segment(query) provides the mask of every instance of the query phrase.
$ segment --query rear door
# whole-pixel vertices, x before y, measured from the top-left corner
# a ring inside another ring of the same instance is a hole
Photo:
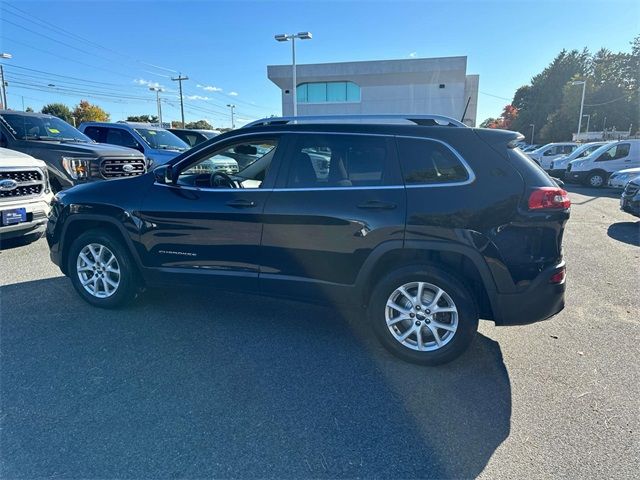
[[[291,134],[284,164],[275,189],[268,199],[265,208],[261,255],[261,289],[269,293],[290,294],[324,298],[345,293],[344,286],[353,284],[365,260],[374,248],[386,241],[403,239],[406,207],[406,197],[399,169],[394,141],[392,136],[325,133]]]

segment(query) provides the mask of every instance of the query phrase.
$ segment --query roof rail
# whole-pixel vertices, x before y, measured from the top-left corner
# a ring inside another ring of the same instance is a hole
[[[372,115],[326,115],[277,117],[265,118],[248,123],[243,128],[272,125],[282,125],[292,123],[355,123],[408,124],[428,126],[467,127],[465,124],[452,118],[440,115],[416,115],[408,114],[404,115],[394,114],[386,114]]]

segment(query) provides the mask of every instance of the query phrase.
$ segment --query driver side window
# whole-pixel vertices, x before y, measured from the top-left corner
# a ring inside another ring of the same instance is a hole
[[[203,156],[180,172],[177,184],[181,185],[206,188],[260,188],[267,174],[277,147],[277,140],[254,140],[235,143],[204,153]]]

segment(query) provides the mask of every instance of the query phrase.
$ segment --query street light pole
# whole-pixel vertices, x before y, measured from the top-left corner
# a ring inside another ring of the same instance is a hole
[[[576,140],[578,140],[581,128],[581,122],[582,120],[584,103],[586,87],[586,81],[574,81],[573,80],[572,85],[578,85],[582,84],[583,87],[582,92],[581,102],[580,109],[579,117],[578,130],[576,137]]]
[[[0,62],[0,79],[2,90],[1,89],[2,97],[2,104],[4,109],[7,109],[7,103],[6,86],[4,74],[3,66]],[[12,55],[8,53],[0,53],[0,59],[11,59]]]
[[[298,39],[304,40],[305,39],[311,39],[313,35],[309,32],[300,32],[297,34],[279,34],[274,37],[276,41],[282,42],[286,41],[291,40],[292,44],[292,88],[293,110],[293,116],[296,117],[297,115],[297,70],[296,61],[295,40]]]
[[[158,87],[149,87],[150,92],[151,91],[155,91],[156,92],[157,102],[157,108],[159,125],[162,129],[163,124],[162,120],[161,99],[160,101],[159,93],[164,91],[162,88]]]
[[[534,143],[534,142],[535,124],[530,124],[531,130],[531,145],[535,144]]]
[[[236,106],[233,104],[227,104],[227,107],[229,107],[231,111],[231,121],[232,129],[235,129],[234,114],[234,110]]]
[[[178,77],[173,78],[172,76],[171,80],[174,81],[178,81],[179,83],[179,94],[180,98],[181,116],[182,127],[183,129],[185,125],[184,114],[183,96],[182,87],[182,81],[187,80],[190,78],[187,76],[183,76],[182,77],[181,72]]]
[[[590,117],[591,115],[589,114],[582,115],[586,117],[587,117],[587,121],[586,130],[587,136],[589,131]]]

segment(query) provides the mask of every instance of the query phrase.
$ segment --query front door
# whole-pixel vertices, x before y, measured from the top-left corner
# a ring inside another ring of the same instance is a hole
[[[150,275],[166,279],[173,274],[174,280],[189,283],[196,281],[218,282],[221,286],[233,288],[241,287],[256,288],[258,273],[258,255],[262,230],[261,215],[275,177],[279,153],[279,140],[277,135],[232,139],[213,145],[178,163],[175,185],[154,184],[144,199],[140,215],[143,225],[140,246],[144,265],[150,269]],[[242,165],[239,172],[231,176],[219,170],[216,165],[242,157]]]
[[[353,285],[366,259],[374,248],[386,241],[403,239],[405,215],[405,193],[399,170],[394,140],[389,136],[336,134],[332,133],[305,133],[292,136],[277,184],[265,207],[261,260],[260,288],[265,292],[313,297],[330,297],[344,293]]]

